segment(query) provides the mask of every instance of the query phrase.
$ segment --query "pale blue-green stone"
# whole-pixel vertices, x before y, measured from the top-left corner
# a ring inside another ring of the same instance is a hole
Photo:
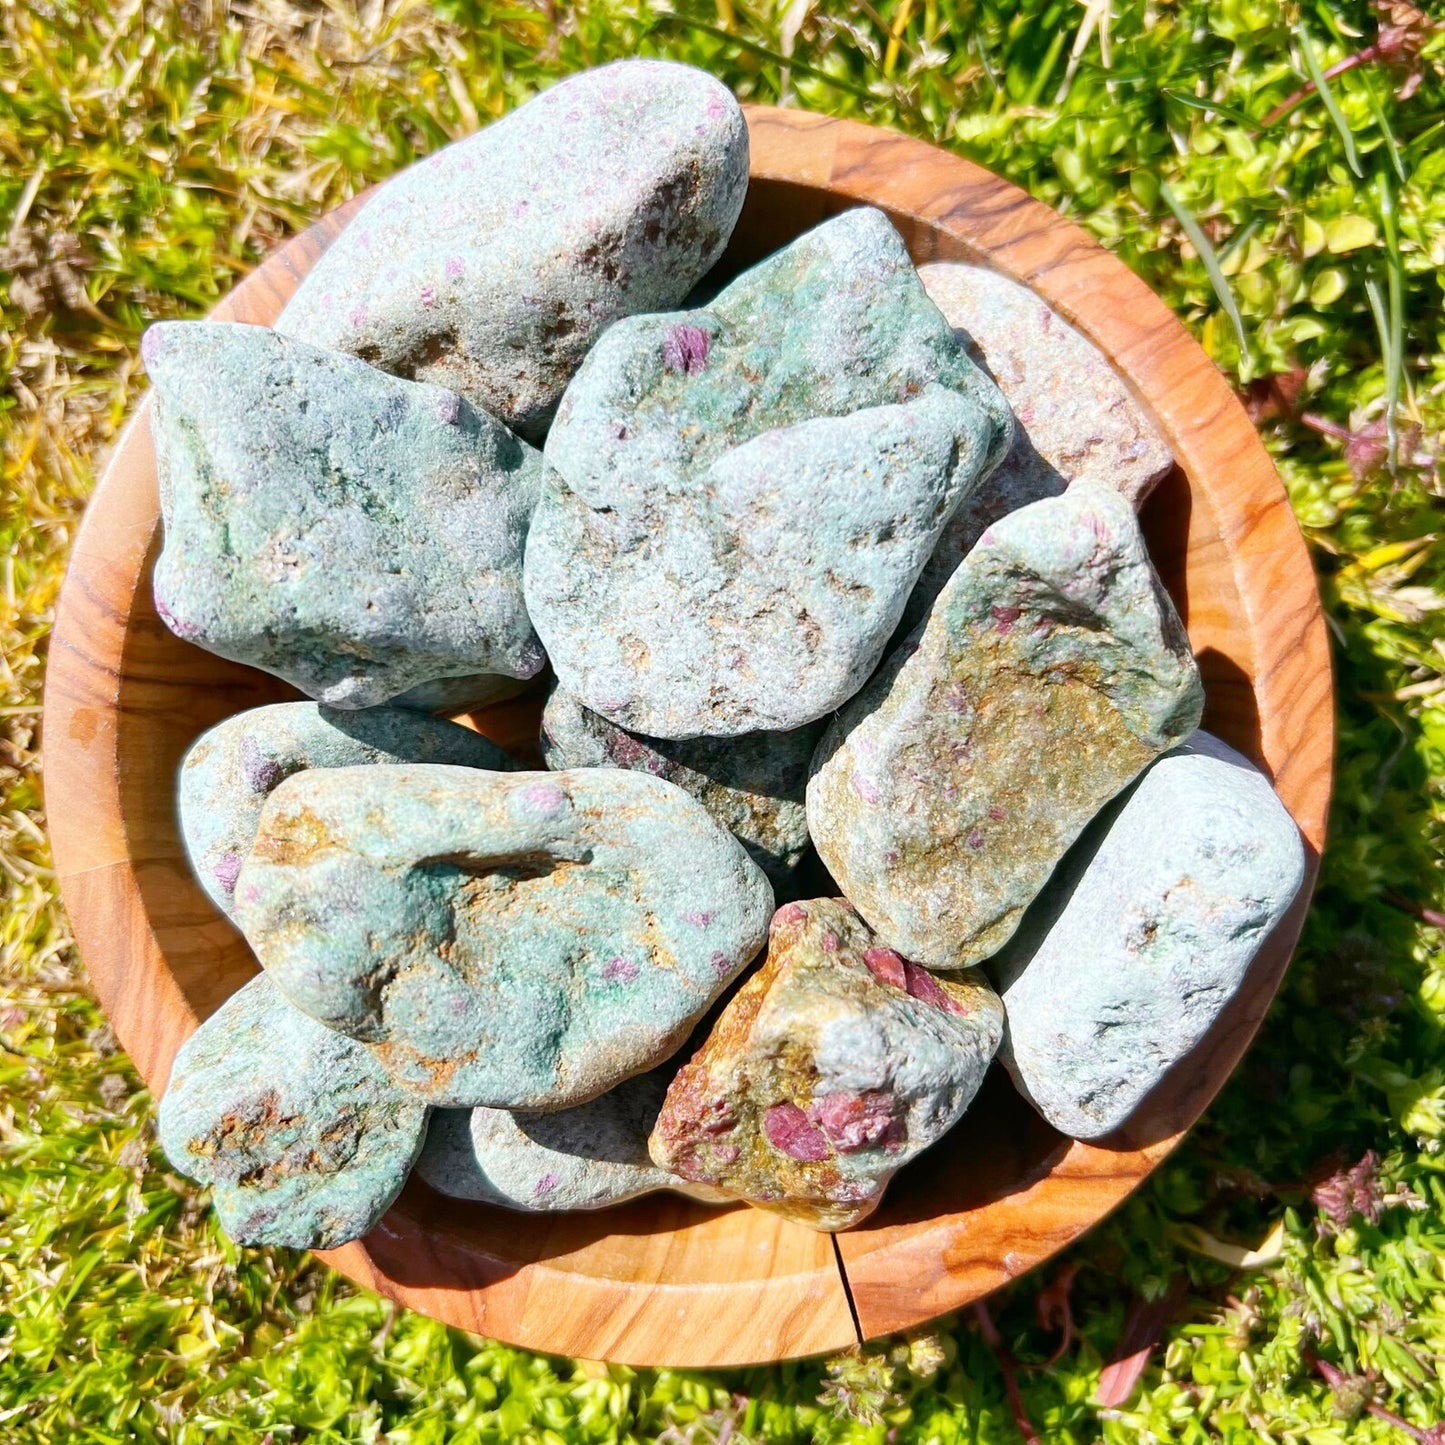
[[[386,1211],[402,1187],[425,1139],[428,1109],[399,1091],[366,1047],[327,1028],[290,1006],[263,974],[242,987],[199,1027],[177,1054],[158,1112],[159,1141],[173,1167],[213,1188],[213,1202],[224,1230],[240,1244],[332,1249],[367,1233]]]
[[[355,359],[256,326],[176,321],[151,327],[141,349],[155,395],[152,414],[165,542],[153,576],[157,609],[174,633],[224,657],[278,674],[316,700],[348,709],[378,704],[428,684],[488,673],[519,679],[535,675],[546,662],[523,605],[521,570],[524,541],[542,469],[540,454],[453,392],[392,377]]]
[[[620,321],[602,337],[567,391],[544,450],[549,469],[528,542],[524,577],[528,607],[563,687],[590,709],[633,731],[668,739],[793,730],[829,713],[859,688],[876,664],[948,516],[1002,455],[1012,434],[1008,407],[925,294],[901,238],[881,211],[859,208],[825,223],[735,280],[704,309]]]
[[[669,1064],[624,1082],[585,1104],[547,1114],[486,1109],[434,1111],[425,1145],[416,1167],[421,1178],[441,1194],[529,1212],[554,1212],[605,1208],[658,1190],[671,1190],[709,1201],[722,1201],[726,1197],[706,1186],[688,1184],[655,1165],[648,1154],[648,1140],[676,1066]]]
[[[1051,1124],[1075,1138],[1100,1139],[1125,1125],[1161,1078],[1203,1038],[1242,983],[1257,951],[1290,907],[1303,882],[1305,857],[1299,830],[1262,773],[1244,758],[1208,734],[1196,732],[1188,743],[1155,762],[1126,796],[1086,833],[994,965],[1008,1020],[1001,1057],[1020,1090]]]
[[[182,838],[194,873],[211,900],[229,916],[239,870],[253,843],[267,796],[288,776],[307,769],[406,763],[442,763],[501,771],[513,770],[516,766],[501,749],[472,730],[447,720],[392,707],[340,711],[307,702],[275,704],[234,715],[201,736],[186,753],[179,772],[178,809]]]
[[[287,779],[271,794],[235,892],[237,921],[278,988],[300,1009],[369,1044],[402,1087],[438,1106],[550,1109],[583,1102],[670,1057],[711,1002],[761,948],[772,908],[772,889],[741,846],[679,787],[642,774],[609,769],[506,774],[437,765],[312,770]]]

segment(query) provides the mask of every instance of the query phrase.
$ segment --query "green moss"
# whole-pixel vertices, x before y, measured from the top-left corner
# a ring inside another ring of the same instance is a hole
[[[1376,36],[1376,12],[1362,0],[1120,0],[1087,11],[1073,0],[904,0],[821,6],[682,0],[669,9],[605,0],[532,10],[467,0],[322,8],[256,0],[228,19],[219,0],[34,0],[0,9],[0,355],[4,360],[0,607],[0,829],[5,874],[0,972],[0,1439],[17,1442],[382,1442],[696,1440],[1017,1442],[1019,1437],[995,1353],[970,1318],[845,1359],[710,1376],[549,1362],[391,1310],[294,1254],[233,1249],[151,1145],[150,1105],[90,1001],[51,888],[35,783],[40,662],[63,559],[94,465],[139,392],[135,345],[147,320],[203,312],[279,240],[362,185],[503,111],[558,74],[625,53],[664,53],[711,68],[747,99],[789,102],[900,127],[992,164],[1089,228],[1154,286],[1249,393],[1314,550],[1330,611],[1341,725],[1331,843],[1303,946],[1258,1044],[1182,1151],[1065,1261],[1076,1332],[1058,1357],[1056,1269],[1019,1283],[989,1306],[1031,1421],[1046,1441],[1400,1441],[1386,1408],[1421,1432],[1445,1418],[1445,935],[1432,923],[1445,909],[1445,568],[1439,472],[1445,369],[1445,35],[1423,32],[1384,64],[1354,66],[1265,126],[1310,74],[1300,26],[1323,74]],[[1091,1403],[1134,1301],[1165,1298],[1187,1281],[1138,1389],[1120,1408]],[[1376,1151],[1378,1222],[1333,1223],[1310,1198],[1318,1175]],[[1269,1239],[1265,1262],[1242,1272],[1216,1256]],[[1076,46],[1088,14],[1108,21],[1108,62],[1097,30]],[[1332,1393],[1310,1355],[1350,1377]]]

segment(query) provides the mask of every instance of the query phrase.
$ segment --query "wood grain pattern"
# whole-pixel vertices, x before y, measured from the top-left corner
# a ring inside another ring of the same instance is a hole
[[[1238,1062],[1278,985],[1303,918],[1304,898],[1263,949],[1231,1010],[1110,1148],[1072,1143],[1041,1123],[995,1072],[961,1128],[902,1175],[876,1219],[832,1242],[756,1210],[712,1211],[663,1195],[596,1215],[522,1216],[443,1199],[416,1180],[367,1239],[324,1256],[351,1277],[443,1320],[527,1347],[641,1364],[725,1365],[839,1349],[857,1338],[849,1297],[864,1337],[919,1323],[966,1303],[1038,1263],[1105,1215],[1168,1153]],[[981,259],[1028,284],[1113,357],[1172,443],[1179,466],[1144,509],[1152,553],[1185,618],[1208,685],[1207,725],[1266,767],[1310,846],[1312,884],[1330,791],[1332,694],[1325,633],[1308,557],[1273,468],[1223,379],[1167,309],[1128,270],[1051,211],[979,167],[884,131],[803,114],[750,108],[753,186],[723,269],[738,270],[832,213],[866,202],[889,212],[917,259]],[[293,695],[282,683],[179,642],[157,620],[148,583],[160,536],[154,465],[144,404],[118,445],[78,535],[52,642],[45,705],[46,790],[60,887],[98,995],[144,1078],[159,1093],[181,1041],[256,969],[248,949],[190,879],[174,819],[174,773],[185,748],[205,728],[241,709]],[[268,323],[365,197],[359,197],[283,247],[215,309],[216,318]],[[466,720],[512,747],[534,732],[539,699],[528,695]]]

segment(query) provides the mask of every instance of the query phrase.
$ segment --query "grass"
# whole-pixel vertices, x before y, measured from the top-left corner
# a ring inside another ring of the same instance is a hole
[[[1341,0],[918,0],[515,3],[297,0],[0,0],[0,354],[4,354],[0,721],[0,1440],[21,1445],[115,1442],[856,1441],[1146,1441],[1388,1442],[1445,1439],[1445,518],[1439,464],[1445,405],[1445,35],[1408,7]],[[154,1148],[149,1101],[90,998],[54,895],[44,839],[37,748],[43,646],[70,536],[100,460],[139,391],[137,337],[149,319],[202,313],[273,245],[365,183],[493,118],[562,73],[638,51],[706,66],[745,97],[870,118],[975,156],[1090,228],[1165,297],[1239,386],[1277,460],[1318,565],[1335,647],[1341,729],[1331,844],[1301,950],[1257,1046],[1187,1144],[1132,1201],[1057,1264],[938,1330],[829,1361],[712,1375],[632,1370],[530,1356],[396,1311],[296,1254],[233,1248]]]

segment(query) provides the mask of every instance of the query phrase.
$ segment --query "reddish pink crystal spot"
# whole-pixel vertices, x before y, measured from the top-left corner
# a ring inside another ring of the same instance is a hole
[[[445,263],[444,271],[445,279],[453,281],[460,279],[465,274],[465,264],[461,257],[453,256]]]
[[[526,804],[546,814],[554,814],[564,809],[568,801],[568,796],[561,787],[550,783],[536,783],[523,788],[521,795]]]
[[[233,852],[228,852],[214,866],[213,875],[217,882],[228,895],[234,892],[243,861],[239,855]]]
[[[741,1151],[738,1146],[730,1144],[715,1145],[714,1154],[718,1162],[725,1165],[735,1163],[740,1156]]]
[[[985,839],[983,834],[980,829],[974,828],[968,835],[966,839],[968,846],[976,851],[981,849],[984,845]]]
[[[184,640],[190,640],[199,635],[202,629],[197,624],[183,620],[177,616],[160,596],[156,596],[155,601],[157,612],[171,632]]]
[[[801,1108],[791,1102],[783,1102],[770,1107],[764,1115],[764,1131],[769,1142],[789,1157],[800,1162],[817,1162],[828,1158],[832,1152],[827,1139],[821,1129],[811,1122]]]
[[[256,794],[266,794],[274,790],[285,777],[285,773],[279,762],[265,754],[253,735],[248,735],[243,738],[240,748],[242,768],[248,787]]]
[[[735,1125],[736,1119],[728,1099],[718,1098],[711,1101],[702,1112],[698,1126],[701,1131],[712,1136],[730,1132]]]
[[[876,787],[856,769],[851,776],[851,785],[855,793],[864,801],[871,804],[879,801],[879,793]]]
[[[602,977],[605,982],[632,983],[638,976],[639,968],[636,962],[617,955],[609,960],[602,970]]]
[[[840,946],[840,939],[837,933],[830,929],[824,933],[821,942],[821,947],[824,952],[829,953],[837,952]]]
[[[776,911],[770,925],[770,932],[780,927],[804,923],[807,917],[807,912],[801,904],[794,902],[785,905]]]
[[[615,762],[625,767],[638,762],[644,759],[646,751],[642,744],[627,734],[619,732],[610,738],[607,744],[607,751]]]
[[[906,990],[906,964],[900,955],[887,947],[873,947],[866,950],[863,956],[866,965],[875,978],[881,982]]]
[[[435,305],[435,289],[432,285],[422,286],[420,293],[421,304],[425,307],[429,308]]]
[[[540,1197],[552,1193],[560,1184],[560,1177],[554,1173],[548,1173],[538,1180],[533,1190],[534,1196]]]
[[[870,1090],[862,1094],[840,1091],[817,1098],[809,1108],[807,1117],[818,1125],[839,1153],[848,1153],[881,1145],[900,1136],[902,1121],[895,1116],[893,1099],[882,1091]]]
[[[995,621],[997,630],[1000,635],[1008,635],[1012,630],[1014,625],[1022,614],[1022,609],[1018,607],[992,605],[990,611]]]
[[[991,805],[988,810],[988,815],[991,820],[996,821],[1002,821],[1006,816],[1005,811],[1000,805]]]
[[[715,973],[720,978],[726,978],[733,970],[733,963],[727,954],[721,951],[714,951],[710,956],[710,962]]]
[[[682,912],[679,916],[680,921],[698,927],[706,927],[712,922],[713,913],[705,911]]]
[[[704,369],[708,358],[710,342],[708,333],[697,327],[684,324],[672,328],[664,340],[662,350],[664,364],[671,370],[689,375],[696,375]]]
[[[962,1015],[966,1010],[945,991],[927,970],[905,959],[904,964],[907,992],[911,997],[947,1012]]]

